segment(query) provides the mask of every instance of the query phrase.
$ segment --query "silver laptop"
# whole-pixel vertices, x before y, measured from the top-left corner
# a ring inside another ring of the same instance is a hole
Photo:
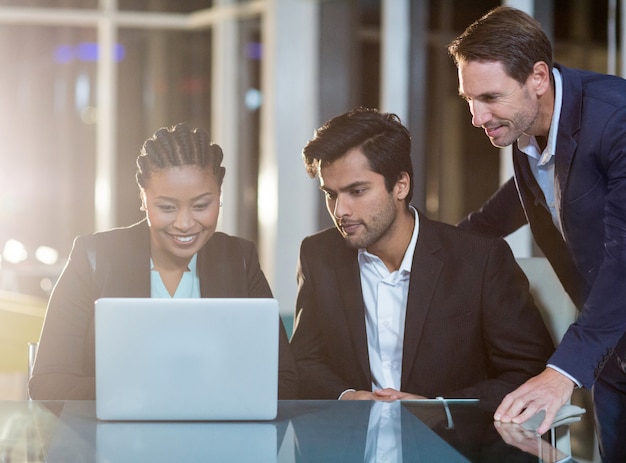
[[[216,299],[101,298],[95,302],[96,409],[98,420],[212,420],[271,420],[277,416],[279,311],[277,300],[264,298]]]

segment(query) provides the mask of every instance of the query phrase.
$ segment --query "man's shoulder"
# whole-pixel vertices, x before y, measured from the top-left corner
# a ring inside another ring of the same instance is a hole
[[[626,103],[626,79],[621,77],[587,70],[573,69],[558,65],[559,70],[563,79],[564,91],[580,89],[583,98],[589,98],[598,100],[614,106],[624,106]]]
[[[500,237],[496,237],[469,230],[462,229],[454,225],[437,221],[420,221],[420,233],[418,237],[418,246],[421,241],[423,247],[432,251],[434,255],[445,261],[458,261],[459,259],[469,261],[483,261],[491,256],[512,256],[512,250],[506,241]]]
[[[423,230],[424,234],[429,233],[433,234],[444,240],[450,240],[456,242],[465,242],[467,246],[476,245],[482,243],[489,246],[496,242],[504,241],[502,239],[470,230],[464,229],[454,225],[436,220],[428,219],[420,215],[420,230]]]
[[[584,83],[607,82],[612,82],[618,85],[626,85],[626,79],[619,76],[583,69],[570,68],[559,64],[555,64],[556,67],[565,81],[573,79],[581,79]]]
[[[343,243],[343,238],[340,233],[335,227],[331,227],[317,232],[313,234],[309,235],[303,239],[302,243],[309,245],[318,245],[322,243]]]
[[[487,269],[509,272],[514,265],[515,258],[511,248],[504,238],[485,235],[478,232],[462,229],[454,225],[436,221],[428,221],[424,228],[420,222],[420,235],[418,235],[418,247],[422,239],[420,250],[418,255],[423,257],[430,255],[435,259],[443,264],[445,271],[454,273],[462,280],[471,281],[475,278],[479,278]]]
[[[312,234],[304,238],[301,243],[301,253],[309,255],[325,255],[341,253],[347,250],[357,251],[347,246],[343,237],[335,227],[331,227]]]

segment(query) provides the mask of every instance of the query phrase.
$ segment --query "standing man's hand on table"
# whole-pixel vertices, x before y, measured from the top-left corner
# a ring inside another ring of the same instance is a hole
[[[536,431],[540,435],[548,431],[552,424],[557,412],[571,397],[574,387],[573,381],[552,368],[546,368],[543,372],[527,381],[518,388],[506,396],[495,412],[494,419],[505,423],[522,423],[530,418],[540,411],[545,411],[544,419]]]

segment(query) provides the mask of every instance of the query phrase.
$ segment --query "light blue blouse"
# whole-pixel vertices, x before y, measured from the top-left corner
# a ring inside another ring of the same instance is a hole
[[[188,265],[188,270],[184,272],[174,295],[173,298],[201,298],[200,290],[199,279],[196,266],[197,258],[197,254],[194,254]],[[171,297],[162,280],[158,271],[154,269],[152,258],[150,262],[151,268],[151,297],[154,298],[172,298]]]

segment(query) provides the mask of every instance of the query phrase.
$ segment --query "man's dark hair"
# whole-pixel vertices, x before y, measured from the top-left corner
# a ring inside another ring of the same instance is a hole
[[[410,154],[411,142],[409,132],[402,124],[398,116],[391,113],[382,113],[374,109],[358,108],[331,119],[316,131],[314,136],[303,149],[302,154],[308,174],[313,178],[318,175],[320,166],[330,164],[343,156],[353,149],[359,148],[367,158],[371,170],[383,176],[387,190],[391,191],[403,172],[407,173],[410,178],[410,185],[409,192],[405,200],[406,204],[410,203],[413,192],[413,172]]]

